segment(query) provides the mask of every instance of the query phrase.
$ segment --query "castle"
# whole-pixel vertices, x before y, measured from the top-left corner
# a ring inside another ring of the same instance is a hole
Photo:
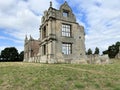
[[[50,2],[50,6],[48,10],[43,12],[45,13],[44,14],[41,20],[41,25],[39,29],[40,34],[40,38],[37,40],[33,39],[31,35],[29,39],[28,39],[27,35],[25,39],[24,50],[24,61],[27,62],[32,62],[49,63],[80,63],[81,61],[85,61],[85,36],[84,27],[80,25],[76,22],[76,18],[67,2],[65,2],[60,6],[59,10],[56,9],[52,7],[52,2]]]

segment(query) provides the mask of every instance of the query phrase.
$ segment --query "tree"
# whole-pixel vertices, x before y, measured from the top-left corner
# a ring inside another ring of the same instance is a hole
[[[116,42],[116,43],[108,47],[108,50],[103,51],[103,54],[108,54],[109,58],[115,58],[115,57],[118,53],[119,52],[120,42]]]
[[[21,53],[20,51],[19,57],[19,61],[23,61],[24,57],[24,51],[22,51]]]
[[[92,53],[92,51],[89,47],[87,54],[87,55],[91,55]]]
[[[120,42],[116,42],[115,46],[116,50],[116,54],[119,52]]]
[[[18,54],[19,56],[18,51],[15,47],[7,47],[9,48],[5,48],[5,49],[1,51],[1,56],[3,60],[8,61],[13,61],[18,60]]]
[[[116,49],[115,45],[111,45],[113,46],[109,46],[108,49],[108,56],[111,58],[115,58],[117,50]]]
[[[102,55],[108,54],[108,50],[106,50],[102,52],[104,54]]]
[[[97,47],[96,46],[94,54],[99,54],[99,48]]]

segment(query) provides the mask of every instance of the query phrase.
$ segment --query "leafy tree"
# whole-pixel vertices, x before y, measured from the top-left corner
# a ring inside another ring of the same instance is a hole
[[[116,54],[119,52],[120,42],[116,42],[115,46],[116,50]]]
[[[102,52],[104,54],[102,55],[108,54],[108,50],[106,50]]]
[[[87,55],[91,55],[92,54],[92,50],[89,48],[87,52]]]
[[[5,48],[5,49],[1,51],[1,56],[3,59],[4,60],[9,61],[13,61],[18,60],[18,54],[19,56],[18,51],[15,47],[7,47],[9,48]]]
[[[108,54],[109,58],[115,58],[115,57],[118,53],[119,52],[120,42],[116,42],[116,43],[108,47],[108,50],[103,51],[103,54]]]
[[[99,48],[97,47],[96,46],[94,54],[99,54]]]
[[[108,54],[110,58],[115,58],[117,50],[116,49],[115,45],[111,45],[113,46],[109,46],[108,49]]]
[[[19,61],[23,61],[24,57],[24,51],[22,51],[21,53],[20,51],[19,57]]]

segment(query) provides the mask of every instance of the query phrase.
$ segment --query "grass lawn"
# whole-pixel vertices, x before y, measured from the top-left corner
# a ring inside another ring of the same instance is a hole
[[[74,64],[45,64],[35,63],[9,62],[0,62],[0,90],[120,90],[120,60],[116,60],[113,64],[105,65],[92,65]]]

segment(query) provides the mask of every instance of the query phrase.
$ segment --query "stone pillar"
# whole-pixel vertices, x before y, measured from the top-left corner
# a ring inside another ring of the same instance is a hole
[[[48,31],[49,29],[48,33],[49,32],[48,34],[52,34],[52,19],[51,17],[48,23]]]

